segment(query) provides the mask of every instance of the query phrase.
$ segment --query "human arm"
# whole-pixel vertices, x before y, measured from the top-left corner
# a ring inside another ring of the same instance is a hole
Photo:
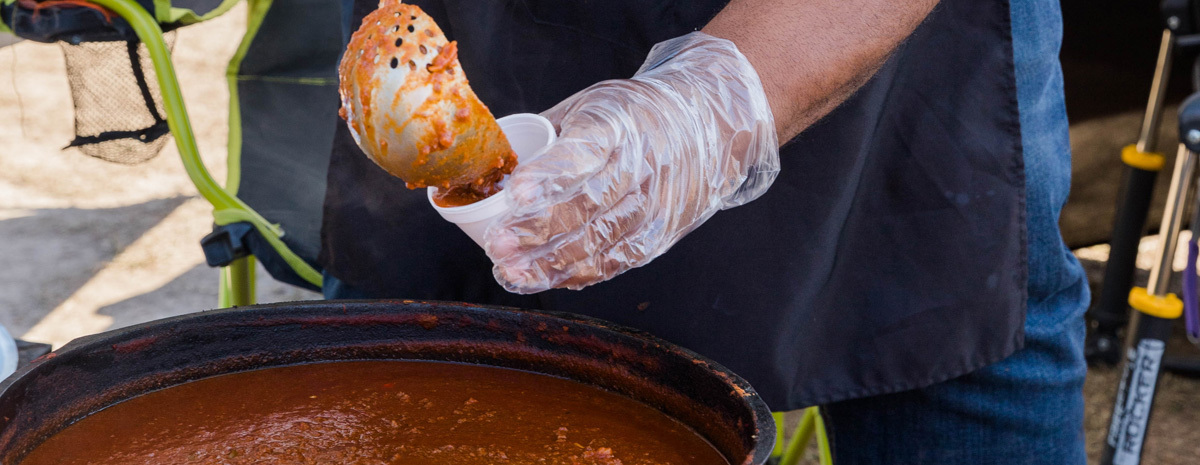
[[[733,0],[701,30],[707,34],[732,41],[757,71],[774,115],[780,143],[785,143],[835,108],[868,80],[902,41],[909,36],[937,4],[937,0]]]
[[[583,288],[649,262],[720,210],[744,204],[765,193],[779,171],[778,146],[832,110],[872,75],[933,7],[935,0],[734,0],[701,32],[657,44],[634,78],[602,82],[576,94],[544,113],[560,128],[560,137],[540,158],[518,167],[508,183],[514,211],[494,223],[484,237],[497,280],[512,292],[530,293],[556,287]]]

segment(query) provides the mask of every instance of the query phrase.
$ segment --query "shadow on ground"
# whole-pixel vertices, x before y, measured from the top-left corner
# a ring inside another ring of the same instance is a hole
[[[187,200],[187,196],[176,196],[122,207],[101,209],[62,208],[12,212],[14,217],[0,220],[0,236],[7,239],[0,243],[0,255],[10,264],[0,267],[0,322],[15,334],[22,334],[73,294],[110,261]],[[37,267],[15,266],[19,263],[38,263]],[[28,283],[38,283],[32,293]]]
[[[217,304],[215,297],[218,293],[218,271],[203,264],[194,267],[154,291],[138,295],[111,305],[101,307],[97,310],[98,314],[113,317],[111,328],[118,328],[146,322],[157,319],[180,315],[215,308]]]
[[[217,303],[219,271],[204,264],[196,266],[155,290],[135,296],[117,303],[99,308],[97,314],[113,317],[111,328],[118,328],[168,317],[181,315],[216,308]],[[259,266],[258,271],[257,294],[259,303],[320,299],[321,295],[275,281]]]

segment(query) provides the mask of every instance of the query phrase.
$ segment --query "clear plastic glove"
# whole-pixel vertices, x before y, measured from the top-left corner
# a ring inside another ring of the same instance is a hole
[[[732,42],[697,32],[657,44],[633,79],[600,82],[572,96],[543,114],[559,128],[560,136],[539,158],[518,166],[506,185],[514,204],[512,211],[492,224],[485,235],[487,254],[493,259],[495,279],[511,292],[532,293],[559,287],[577,289],[609,279],[653,260],[720,210],[742,205],[764,194],[779,172],[778,144],[773,116],[757,72]]]

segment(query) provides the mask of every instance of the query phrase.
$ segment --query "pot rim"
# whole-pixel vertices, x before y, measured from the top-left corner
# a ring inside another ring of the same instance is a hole
[[[452,302],[412,300],[338,300],[277,303],[194,312],[107,331],[77,338],[60,348],[21,367],[10,377],[0,383],[0,406],[8,396],[16,397],[24,382],[78,357],[101,351],[139,350],[158,339],[156,334],[170,334],[181,325],[219,324],[228,320],[230,327],[244,328],[247,315],[257,312],[267,328],[291,324],[309,325],[394,324],[398,318],[408,318],[410,312],[443,312],[446,318],[458,313],[516,321],[537,321],[563,327],[564,333],[570,325],[593,329],[651,345],[671,356],[684,358],[712,373],[736,392],[752,417],[754,431],[752,447],[747,448],[746,465],[765,463],[774,448],[775,424],[769,409],[747,381],[718,363],[692,351],[640,330],[579,314]],[[6,440],[5,427],[10,421],[0,416],[0,444]],[[302,313],[340,309],[342,314],[315,316]],[[120,398],[118,402],[149,391],[144,391]],[[161,385],[159,388],[181,384],[189,380]],[[267,363],[256,368],[266,368],[282,364]],[[564,374],[545,373],[552,376],[572,378]],[[285,319],[291,313],[298,314],[292,319]],[[588,384],[596,384],[587,380],[575,379]],[[679,418],[693,428],[697,426]],[[234,369],[226,372],[246,371]],[[99,410],[88,411],[84,416]]]

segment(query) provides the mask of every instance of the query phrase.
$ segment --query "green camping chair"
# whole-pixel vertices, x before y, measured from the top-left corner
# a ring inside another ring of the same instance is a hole
[[[142,112],[150,115],[143,123],[100,129],[91,121],[82,121],[78,109],[93,103],[76,95],[76,145],[87,154],[120,162],[139,162],[154,156],[166,140],[167,128],[173,134],[185,168],[201,195],[214,206],[214,231],[201,241],[209,266],[222,267],[219,306],[253,305],[256,257],[276,279],[311,290],[321,290],[321,269],[316,265],[325,175],[337,117],[336,66],[342,46],[341,3],[327,0],[249,0],[248,31],[230,62],[227,74],[230,93],[228,176],[223,187],[211,175],[200,159],[163,32],[206,20],[228,11],[238,0],[72,0],[42,4],[36,0],[0,0],[0,29],[38,42],[62,42],[74,46],[109,46],[114,60],[93,60],[123,64],[119,75],[114,71],[70,70],[73,92],[78,91],[75,80],[104,79],[93,85],[134,87],[141,92],[130,92],[133,104],[126,108],[100,108],[118,114]],[[105,118],[98,126],[137,118]]]

